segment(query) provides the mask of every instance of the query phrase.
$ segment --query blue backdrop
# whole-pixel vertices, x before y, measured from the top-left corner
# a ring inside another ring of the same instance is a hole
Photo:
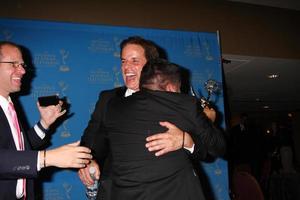
[[[35,71],[35,76],[31,82],[31,91],[20,98],[29,122],[32,126],[40,117],[36,105],[37,97],[59,93],[60,97],[66,97],[71,106],[70,111],[74,115],[59,126],[52,138],[52,148],[64,144],[79,140],[87,124],[94,107],[100,91],[123,85],[120,67],[119,43],[128,36],[139,35],[156,43],[166,51],[169,60],[189,69],[191,73],[192,83],[196,91],[206,96],[207,92],[203,87],[205,80],[214,79],[222,84],[220,46],[217,33],[209,33],[163,30],[94,25],[22,20],[0,19],[0,40],[6,40],[15,42],[29,49],[31,54],[31,64]],[[50,179],[43,179],[43,196],[45,200],[85,199],[84,188],[79,179],[76,172],[71,170],[59,170],[52,174]],[[228,200],[228,183],[227,162],[219,158],[213,163],[200,163],[209,179],[209,183],[201,182],[205,186],[209,185],[212,189],[215,199],[220,200]],[[220,112],[224,114],[224,104],[222,94],[212,99],[216,104]]]

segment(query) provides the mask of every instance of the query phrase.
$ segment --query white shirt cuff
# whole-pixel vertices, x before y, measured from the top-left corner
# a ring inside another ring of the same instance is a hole
[[[194,151],[195,144],[193,144],[193,146],[191,148],[183,147],[191,153],[195,152]]]
[[[37,123],[34,127],[34,129],[38,136],[42,139],[44,139],[46,135],[38,126]]]
[[[37,171],[40,171],[41,170],[40,163],[40,152],[38,152],[37,163]]]

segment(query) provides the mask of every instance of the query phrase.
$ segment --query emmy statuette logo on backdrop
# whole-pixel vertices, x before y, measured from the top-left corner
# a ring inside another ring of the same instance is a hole
[[[68,65],[67,67],[66,61],[69,55],[69,52],[64,49],[61,49],[60,52],[61,57],[62,61],[62,65],[59,67],[59,71],[63,72],[67,72],[70,71],[70,67]]]

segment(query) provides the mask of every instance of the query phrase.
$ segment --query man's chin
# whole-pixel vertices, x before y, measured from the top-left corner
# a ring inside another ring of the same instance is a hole
[[[21,87],[15,87],[12,91],[11,93],[13,93],[21,91]]]
[[[131,85],[125,84],[127,88],[135,91],[138,91],[139,87]]]
[[[130,81],[126,81],[125,83],[126,87],[130,89],[135,90],[138,88],[138,84],[135,83],[137,82]]]

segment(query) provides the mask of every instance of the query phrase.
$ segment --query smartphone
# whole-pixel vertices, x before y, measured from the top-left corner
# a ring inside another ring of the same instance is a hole
[[[59,103],[59,99],[58,95],[53,95],[49,96],[44,96],[38,97],[38,101],[40,105],[40,106],[44,107],[52,105],[57,105]]]

